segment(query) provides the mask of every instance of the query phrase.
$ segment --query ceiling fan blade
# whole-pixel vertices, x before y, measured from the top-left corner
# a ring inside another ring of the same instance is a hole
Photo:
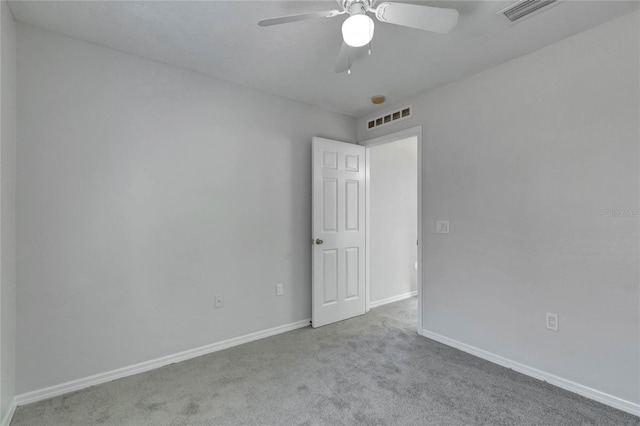
[[[329,11],[316,12],[294,15],[281,17],[262,20],[258,22],[258,26],[270,26],[299,21],[318,18],[328,18],[337,16],[342,14],[346,12],[338,10],[331,10]]]
[[[350,48],[347,44],[343,42],[340,51],[336,68],[336,73],[341,73],[346,71],[350,69],[351,65],[350,52]]]
[[[456,25],[458,21],[458,11],[454,9],[441,8],[419,5],[399,3],[391,3],[386,2],[379,4],[375,11],[378,21],[439,33],[446,33],[452,30]]]

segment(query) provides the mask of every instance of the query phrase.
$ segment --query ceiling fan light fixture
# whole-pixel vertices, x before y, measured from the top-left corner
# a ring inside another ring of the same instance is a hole
[[[345,20],[342,26],[343,39],[346,44],[352,47],[360,47],[366,45],[372,40],[375,26],[374,22],[367,14],[354,14]]]

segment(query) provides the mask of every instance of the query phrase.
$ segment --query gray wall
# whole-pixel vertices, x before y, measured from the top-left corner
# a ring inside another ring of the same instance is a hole
[[[366,118],[359,120],[359,141],[419,125],[423,125],[423,159],[424,281],[423,328],[632,402],[640,402],[640,365],[639,217],[609,217],[607,209],[630,209],[633,216],[639,207],[639,47],[639,14],[635,12],[520,58],[465,79],[435,89],[397,106],[413,104],[415,118],[370,132],[365,129]],[[545,312],[559,313],[560,332],[545,329]],[[451,234],[435,234],[435,221],[449,218]]]
[[[352,142],[356,140],[356,119],[232,85],[208,77],[20,25],[18,29],[18,127],[21,140],[18,149],[18,394],[242,335],[310,318],[311,304],[311,137],[315,135]],[[214,309],[215,294],[224,295],[225,308]],[[285,283],[285,296],[275,297],[275,284]]]
[[[417,258],[417,137],[405,139],[368,148],[370,175],[369,183],[370,187],[370,216],[369,269],[370,301],[374,302],[409,293],[416,290],[417,271],[413,268]]]
[[[0,36],[1,40],[0,69],[0,187],[1,194],[0,199],[0,321],[1,325],[0,356],[0,420],[4,420],[15,394],[16,317],[16,231],[15,227],[16,191],[16,30],[12,15],[4,0],[0,4]]]

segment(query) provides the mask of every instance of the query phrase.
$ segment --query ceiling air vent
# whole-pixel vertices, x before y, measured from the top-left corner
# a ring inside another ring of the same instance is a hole
[[[367,130],[372,130],[379,127],[395,122],[401,121],[412,117],[412,106],[408,106],[403,108],[393,111],[367,121]]]
[[[500,11],[499,13],[504,15],[510,22],[514,22],[523,18],[551,4],[556,2],[558,0],[522,0]]]

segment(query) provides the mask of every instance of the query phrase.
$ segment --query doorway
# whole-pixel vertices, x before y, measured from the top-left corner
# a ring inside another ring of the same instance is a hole
[[[365,146],[366,192],[366,310],[405,299],[417,296],[417,331],[421,334],[422,326],[422,274],[421,177],[421,127],[417,127],[360,143]]]

